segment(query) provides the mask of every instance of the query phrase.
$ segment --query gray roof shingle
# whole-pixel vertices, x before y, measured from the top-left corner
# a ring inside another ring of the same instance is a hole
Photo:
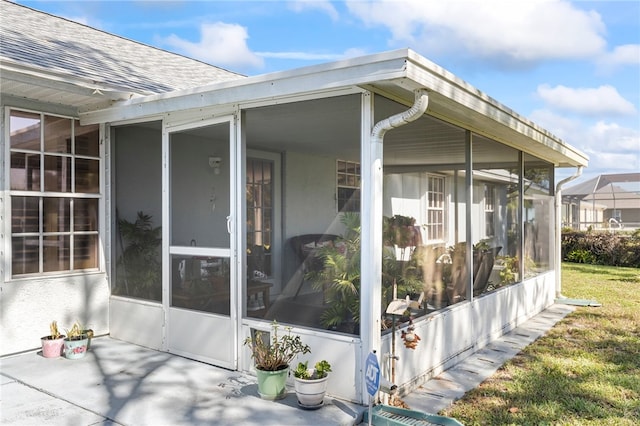
[[[0,4],[0,61],[65,76],[69,78],[92,81],[97,86],[143,94],[161,93],[179,89],[185,89],[225,81],[240,79],[243,75],[225,70],[199,61],[130,40],[75,22],[2,0]]]

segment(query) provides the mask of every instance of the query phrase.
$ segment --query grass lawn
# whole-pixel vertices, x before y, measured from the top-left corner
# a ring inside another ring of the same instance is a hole
[[[544,336],[526,348],[477,388],[471,391],[441,414],[455,418],[467,425],[640,425],[640,269],[563,263],[562,278],[562,294],[570,298],[596,299],[603,307],[578,307]]]

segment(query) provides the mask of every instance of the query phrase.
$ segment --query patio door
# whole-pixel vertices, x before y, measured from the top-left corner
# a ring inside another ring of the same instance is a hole
[[[192,125],[168,128],[168,194],[165,198],[169,228],[169,277],[165,281],[165,305],[167,313],[166,342],[167,351],[227,368],[236,369],[235,352],[237,337],[235,324],[237,317],[237,301],[235,245],[235,232],[232,219],[235,214],[236,181],[235,177],[236,151],[234,147],[234,128],[231,117],[198,123],[196,128]]]

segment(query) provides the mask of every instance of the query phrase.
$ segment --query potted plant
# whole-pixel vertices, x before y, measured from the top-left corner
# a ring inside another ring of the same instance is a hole
[[[84,357],[86,353],[89,339],[87,334],[83,334],[83,327],[77,322],[75,322],[70,330],[67,330],[67,335],[64,339],[64,354],[66,359],[79,359]]]
[[[50,335],[41,338],[42,350],[42,355],[47,358],[54,358],[59,357],[62,355],[65,336],[59,333],[56,321],[52,321],[50,325]]]
[[[267,332],[257,331],[251,336],[245,339],[244,344],[251,347],[251,356],[254,361],[258,382],[258,392],[262,398],[272,400],[281,399],[286,396],[285,387],[286,381],[289,371],[290,362],[299,354],[306,354],[310,352],[309,345],[303,344],[300,335],[292,335],[290,327],[285,328],[287,332],[283,334],[279,333],[279,325],[274,321],[270,340]]]
[[[328,374],[331,370],[331,366],[325,359],[316,363],[314,368],[308,368],[308,362],[300,362],[294,372],[295,380],[294,384],[299,406],[303,408],[312,409],[318,408],[322,406],[327,385]]]

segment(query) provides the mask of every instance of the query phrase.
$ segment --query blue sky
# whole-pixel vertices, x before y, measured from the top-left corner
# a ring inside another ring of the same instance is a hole
[[[70,19],[125,37],[248,75],[256,75],[406,47],[411,48],[589,155],[590,163],[581,180],[603,173],[640,172],[640,1],[493,0],[285,1],[17,1],[24,5]],[[571,175],[574,170],[564,170],[559,177]]]

